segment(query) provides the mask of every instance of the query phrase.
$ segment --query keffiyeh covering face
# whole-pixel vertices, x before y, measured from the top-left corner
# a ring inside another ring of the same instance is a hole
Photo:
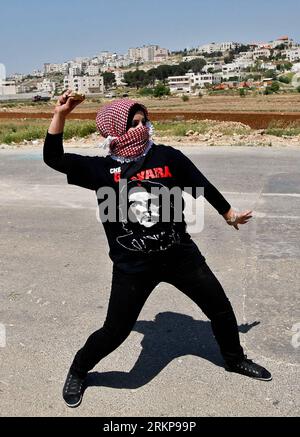
[[[130,114],[133,115],[131,111],[136,105],[136,110],[143,110],[147,119],[148,119],[148,112],[145,106],[135,101],[128,99],[121,99],[105,106],[98,111],[96,118],[96,125],[98,130],[103,137],[107,139],[105,143],[109,145],[111,155],[130,158],[136,157],[144,153],[149,144],[150,140],[149,126],[142,126],[128,132],[127,130],[128,118]]]

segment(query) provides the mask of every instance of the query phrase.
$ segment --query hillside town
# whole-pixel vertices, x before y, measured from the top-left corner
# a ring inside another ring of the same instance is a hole
[[[143,89],[150,95],[154,87],[160,83],[165,85],[168,94],[185,95],[198,95],[203,94],[208,90],[218,91],[234,89],[251,90],[258,90],[266,93],[279,90],[281,86],[288,90],[296,89],[300,90],[300,44],[287,36],[283,36],[269,42],[243,44],[236,42],[209,43],[189,50],[171,51],[156,45],[149,45],[129,49],[126,54],[120,54],[104,51],[93,57],[80,57],[61,63],[44,63],[43,69],[34,71],[29,74],[16,73],[6,77],[4,68],[0,69],[0,100],[31,98],[36,95],[47,98],[51,98],[61,93],[64,89],[71,88],[88,96],[99,95],[110,97],[116,97],[116,90],[122,90],[126,93],[126,88],[131,87],[138,89]]]

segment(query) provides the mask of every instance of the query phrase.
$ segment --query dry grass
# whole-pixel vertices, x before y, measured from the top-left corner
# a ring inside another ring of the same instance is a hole
[[[234,111],[243,112],[300,112],[300,92],[293,94],[275,94],[266,96],[264,95],[249,95],[244,98],[237,96],[228,96],[220,95],[197,97],[190,97],[189,101],[185,102],[179,97],[172,96],[160,99],[139,97],[135,95],[129,96],[145,104],[151,111],[189,111],[193,112],[197,111],[208,112],[230,112]],[[9,103],[5,105],[3,101],[0,105],[0,112],[5,107],[12,111],[25,112],[36,112],[38,111],[51,113],[53,110],[54,102],[43,104],[21,103],[17,104]],[[84,103],[77,108],[75,112],[95,112],[104,104],[109,102],[109,99],[87,99]]]
[[[223,136],[230,137],[236,135],[250,135],[256,132],[246,125],[238,122],[223,122],[211,120],[195,121],[190,121],[183,122],[179,121],[154,122],[155,132],[155,138],[164,137],[177,137],[182,138],[188,135],[194,136],[203,135]],[[44,138],[46,134],[49,124],[49,120],[34,119],[30,120],[16,120],[12,122],[0,120],[0,144],[15,144]],[[88,121],[73,120],[67,121],[64,133],[65,140],[73,138],[83,138],[87,137],[96,131],[95,121]],[[274,135],[280,137],[294,137],[300,135],[300,122],[291,123],[287,125],[279,122],[273,123],[265,130],[265,134]]]

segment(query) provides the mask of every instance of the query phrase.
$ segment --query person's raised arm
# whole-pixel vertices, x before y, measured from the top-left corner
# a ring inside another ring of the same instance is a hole
[[[72,153],[65,153],[63,145],[63,134],[66,118],[73,109],[84,100],[84,96],[79,95],[75,97],[69,96],[73,91],[66,91],[59,99],[54,111],[54,115],[46,135],[43,151],[43,158],[45,163],[52,168],[67,175],[68,183],[92,190],[97,190],[102,182],[100,169],[102,157],[93,157]]]
[[[63,134],[66,118],[71,111],[84,100],[84,96],[79,100],[70,96],[73,91],[69,90],[60,96],[54,110],[54,114],[47,133],[44,145],[43,154],[44,162],[53,169],[66,173],[67,169],[66,164],[64,161]]]

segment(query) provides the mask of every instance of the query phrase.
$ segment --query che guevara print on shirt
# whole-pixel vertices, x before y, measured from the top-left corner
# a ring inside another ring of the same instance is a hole
[[[180,234],[177,229],[179,224],[174,222],[174,202],[172,199],[168,202],[169,212],[166,217],[163,213],[163,201],[161,196],[157,194],[158,190],[167,189],[161,183],[146,180],[130,180],[127,185],[127,193],[122,193],[125,187],[121,190],[120,197],[120,206],[122,227],[125,233],[117,237],[117,242],[123,247],[131,251],[136,251],[146,253],[165,250],[180,241]],[[123,203],[127,194],[127,207],[122,210],[122,201]]]

